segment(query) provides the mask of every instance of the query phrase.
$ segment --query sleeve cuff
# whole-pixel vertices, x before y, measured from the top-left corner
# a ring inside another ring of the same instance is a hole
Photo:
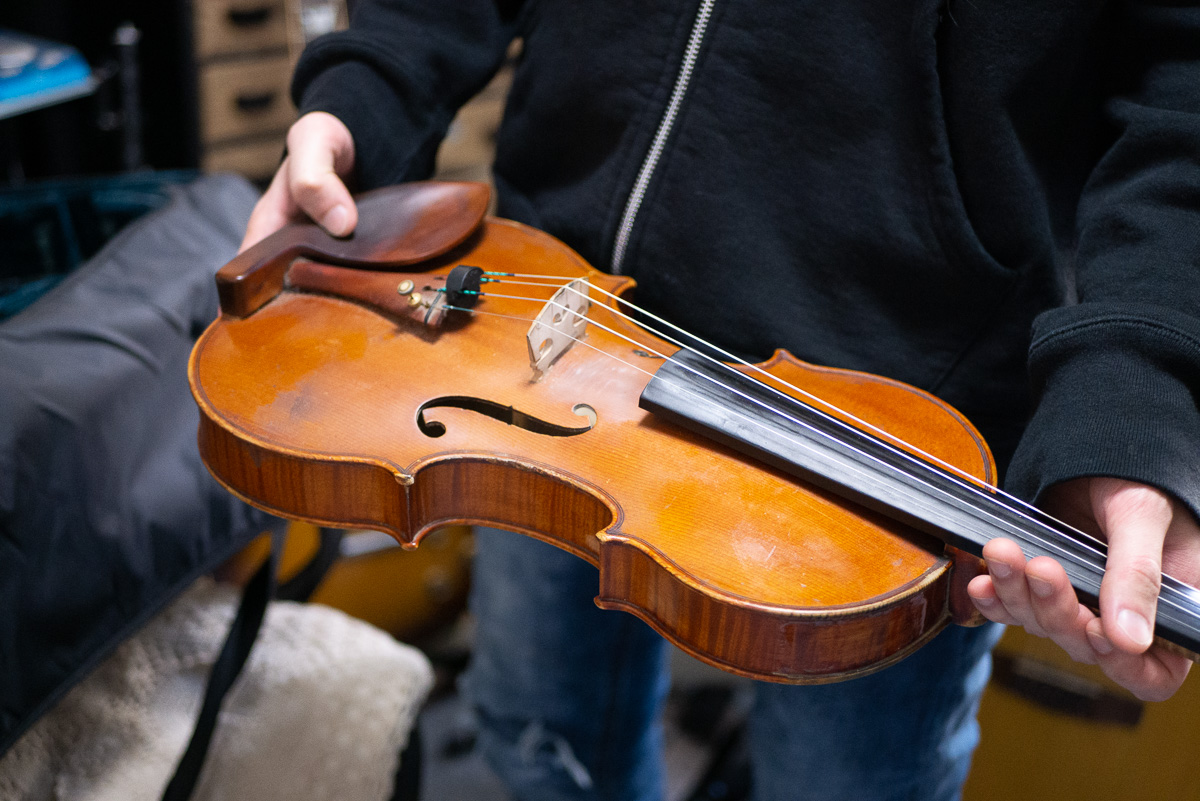
[[[1038,408],[1017,449],[1006,480],[1008,491],[1027,500],[1037,500],[1051,485],[1075,478],[1106,475],[1153,485],[1174,494],[1200,516],[1200,321],[1166,308],[1086,304],[1047,312],[1036,320],[1029,367]]]
[[[427,117],[440,115],[438,111],[425,109],[425,104],[416,99],[405,98],[403,89],[393,85],[369,64],[357,61],[345,61],[330,65],[320,64],[315,60],[298,65],[292,88],[294,100],[301,115],[315,111],[326,111],[341,120],[349,129],[355,144],[355,170],[351,178],[354,191],[363,191],[401,182],[428,178],[433,172],[436,152],[449,121],[437,119],[431,127]]]

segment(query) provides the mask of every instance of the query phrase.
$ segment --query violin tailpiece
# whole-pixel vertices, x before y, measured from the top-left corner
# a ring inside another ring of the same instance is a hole
[[[288,270],[299,257],[370,270],[384,270],[429,261],[460,246],[479,230],[487,210],[491,190],[483,183],[427,181],[388,187],[358,196],[359,223],[350,237],[335,238],[311,221],[286,226],[237,256],[217,273],[216,279],[223,314],[241,318],[254,313],[283,290]]]

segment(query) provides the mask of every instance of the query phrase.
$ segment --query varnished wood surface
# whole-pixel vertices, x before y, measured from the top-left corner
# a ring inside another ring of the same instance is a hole
[[[460,521],[502,527],[550,541],[599,565],[598,604],[636,613],[686,650],[728,670],[767,679],[797,682],[826,681],[882,667],[915,649],[948,621],[955,590],[950,562],[931,540],[650,416],[636,402],[648,379],[672,347],[610,313],[616,303],[595,293],[588,335],[534,381],[524,339],[529,322],[556,287],[484,284],[489,295],[527,295],[536,300],[480,299],[476,316],[460,313],[435,330],[408,316],[337,297],[284,290],[242,319],[225,314],[202,336],[193,354],[189,374],[202,414],[200,449],[211,470],[230,490],[276,513],[317,522],[382,528],[409,545],[440,524]],[[878,377],[806,365],[780,352],[764,366],[778,379],[795,384],[979,477],[991,480],[990,456],[974,429],[945,405],[916,389]],[[491,219],[458,250],[405,268],[435,278],[462,262],[492,270],[587,278],[618,295],[633,282],[597,273],[556,239],[515,223]],[[596,427],[579,436],[546,436],[460,408],[432,408],[424,415],[445,425],[445,434],[433,439],[418,428],[417,411],[430,400],[455,396],[482,398],[567,428],[588,425],[573,409],[582,403],[596,411]]]
[[[358,196],[359,224],[351,236],[336,239],[314,224],[292,224],[243,252],[219,270],[216,281],[223,316],[245,317],[282,292],[286,271],[297,257],[313,257],[337,264],[365,267],[384,265],[399,267],[435,258],[461,244],[477,230],[488,207],[490,189],[479,183],[416,182]]]

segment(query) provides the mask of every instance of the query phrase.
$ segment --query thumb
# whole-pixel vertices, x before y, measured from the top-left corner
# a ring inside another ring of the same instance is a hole
[[[340,120],[325,112],[314,112],[304,116],[293,125],[288,135],[287,181],[292,199],[298,209],[314,220],[334,236],[345,236],[351,233],[357,224],[357,208],[342,178],[352,170],[354,162],[354,144],[350,132]]]
[[[1172,499],[1156,488],[1117,479],[1093,479],[1092,494],[1096,518],[1108,540],[1108,557],[1100,594],[1101,620],[1106,638],[1120,649],[1129,653],[1140,653],[1151,645],[1158,595],[1161,584],[1164,541],[1173,516]]]

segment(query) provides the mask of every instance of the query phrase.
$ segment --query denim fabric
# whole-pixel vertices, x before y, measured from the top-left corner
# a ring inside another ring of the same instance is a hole
[[[750,742],[755,801],[851,801],[948,801],[959,798],[980,733],[975,714],[991,668],[990,651],[1004,628],[993,623],[977,628],[949,627],[923,648],[897,665],[868,676],[834,684],[815,686],[795,686],[767,683],[757,684],[756,703],[750,719]]]
[[[598,586],[596,569],[577,558],[536,540],[505,532],[479,530],[471,603],[478,622],[477,639],[464,690],[477,711],[482,752],[518,801],[656,801],[663,797],[661,707],[668,687],[665,642],[632,615],[598,610],[592,601]],[[977,629],[950,628],[901,664],[864,678],[827,685],[806,687],[759,683],[750,726],[756,801],[795,799],[957,799],[979,736],[974,714],[990,669],[990,651],[1001,629],[991,625]]]
[[[665,641],[632,615],[598,609],[592,602],[598,588],[597,570],[579,558],[541,542],[514,533],[477,529],[471,605],[479,626],[463,691],[474,705],[480,727],[480,745],[488,761],[519,801],[637,801],[663,798],[661,706],[668,688]]]

